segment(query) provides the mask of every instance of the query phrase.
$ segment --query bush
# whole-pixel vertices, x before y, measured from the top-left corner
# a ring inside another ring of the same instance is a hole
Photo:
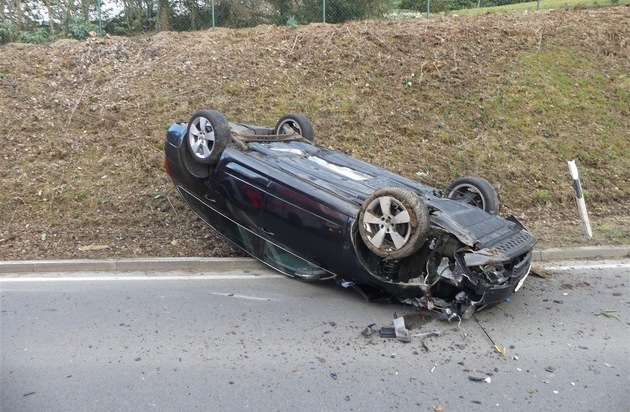
[[[31,43],[35,44],[46,43],[50,42],[54,40],[53,36],[51,35],[48,27],[43,26],[39,26],[32,29],[27,32],[25,31],[20,32],[17,37],[17,41],[24,43]]]
[[[93,31],[98,31],[98,26],[84,19],[83,16],[72,17],[69,26],[70,33],[72,37],[78,40],[83,40],[89,37],[89,33]]]
[[[15,34],[13,25],[9,22],[0,22],[0,44],[4,44],[9,43],[15,40]]]

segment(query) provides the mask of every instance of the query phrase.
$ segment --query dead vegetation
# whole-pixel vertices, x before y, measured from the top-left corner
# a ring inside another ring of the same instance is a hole
[[[296,29],[262,26],[252,29],[158,34],[147,37],[91,39],[85,42],[61,41],[48,45],[12,44],[0,47],[0,109],[5,130],[0,148],[1,203],[0,230],[0,259],[138,256],[223,256],[237,253],[210,231],[205,230],[181,202],[164,172],[162,151],[165,128],[173,121],[183,121],[200,108],[214,108],[234,120],[269,126],[287,112],[305,112],[316,125],[317,142],[441,188],[456,176],[472,174],[486,177],[498,186],[505,213],[513,213],[533,228],[543,246],[630,243],[630,147],[628,143],[630,110],[629,7],[595,10],[562,11],[394,22],[358,22],[341,25],[314,24]],[[578,159],[596,236],[592,241],[582,240],[566,167],[568,159]]]

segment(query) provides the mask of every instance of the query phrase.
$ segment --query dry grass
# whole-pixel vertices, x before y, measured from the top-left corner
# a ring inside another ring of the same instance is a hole
[[[86,42],[63,41],[48,45],[9,45],[0,47],[0,106],[5,131],[0,149],[0,175],[2,179],[0,229],[0,259],[120,256],[222,256],[236,252],[199,224],[177,196],[162,167],[164,131],[172,121],[185,120],[200,108],[214,108],[234,120],[270,125],[286,112],[305,112],[316,125],[318,142],[441,188],[457,175],[483,175],[498,186],[506,212],[515,214],[533,228],[544,247],[571,244],[630,243],[630,166],[629,121],[630,115],[629,7],[596,10],[548,11],[523,15],[498,15],[395,22],[359,22],[340,25],[315,24],[294,29],[265,26],[242,30],[221,30],[193,33],[161,33],[150,37],[92,39]],[[565,161],[576,158],[582,170],[596,236],[591,242],[581,238]]]

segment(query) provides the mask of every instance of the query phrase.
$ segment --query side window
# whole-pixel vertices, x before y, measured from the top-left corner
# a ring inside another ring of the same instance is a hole
[[[225,217],[221,226],[222,234],[248,253],[254,255],[256,239],[257,237],[248,230]]]
[[[180,192],[185,200],[196,214],[209,225],[227,238],[243,250],[252,255],[256,255],[256,249],[257,236],[220,213],[201,201],[197,198],[180,187]]]
[[[186,202],[195,213],[203,220],[209,225],[216,230],[221,231],[221,216],[214,210],[203,203],[198,198],[182,188],[178,188],[180,193]]]
[[[292,276],[301,276],[307,273],[311,273],[315,271],[322,271],[322,269],[312,264],[269,242],[265,241],[263,247],[262,260],[266,263],[280,271]]]

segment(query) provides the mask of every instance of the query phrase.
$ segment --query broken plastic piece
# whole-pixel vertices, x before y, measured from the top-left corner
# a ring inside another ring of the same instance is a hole
[[[491,379],[489,376],[483,377],[473,376],[469,376],[469,379],[470,381],[481,382],[491,383]]]
[[[409,333],[405,326],[404,317],[397,317],[396,313],[394,313],[394,318],[393,320],[395,332],[396,337],[399,341],[407,343],[411,341],[411,338],[409,337]]]
[[[473,305],[468,305],[461,315],[461,318],[464,319],[469,319],[475,311],[476,307]]]
[[[342,287],[346,288],[350,287],[354,285],[354,282],[342,280],[341,285]]]
[[[379,335],[384,338],[394,338],[396,337],[395,328],[393,327],[381,327],[381,329],[379,331]]]

